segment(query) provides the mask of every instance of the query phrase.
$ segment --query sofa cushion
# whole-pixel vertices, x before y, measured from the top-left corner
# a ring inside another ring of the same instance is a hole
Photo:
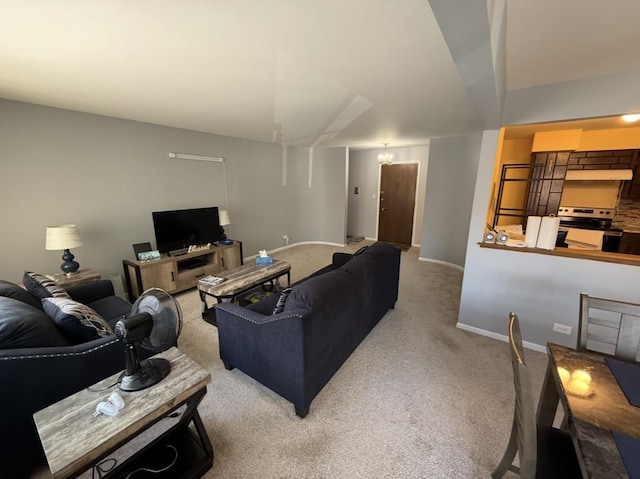
[[[44,312],[16,299],[5,297],[0,297],[0,349],[51,347],[67,346],[68,342],[64,338]]]
[[[339,268],[319,276],[313,277],[295,286],[288,297],[284,307],[284,311],[288,311],[299,308],[316,310],[320,311],[320,317],[323,313],[322,312],[334,307],[327,303],[335,304],[343,302],[347,303],[353,300],[358,288],[354,288],[354,279],[350,274],[346,273]]]
[[[52,280],[46,276],[41,274],[28,271],[25,271],[23,278],[23,282],[27,290],[34,296],[40,299],[51,297],[69,298],[70,297],[66,291]]]
[[[273,314],[283,313],[287,298],[291,292],[293,288],[289,287],[282,290],[274,307],[272,315]]]
[[[0,296],[5,297],[12,298],[22,302],[23,303],[28,304],[42,311],[42,307],[39,299],[35,297],[26,290],[16,284],[12,283],[8,281],[0,280]]]
[[[80,344],[95,339],[113,334],[113,330],[103,318],[91,308],[68,298],[44,298],[42,301],[44,310],[58,327],[67,340],[72,344]]]
[[[113,327],[117,321],[131,312],[132,305],[125,300],[115,295],[113,296],[106,297],[86,304],[97,313]]]

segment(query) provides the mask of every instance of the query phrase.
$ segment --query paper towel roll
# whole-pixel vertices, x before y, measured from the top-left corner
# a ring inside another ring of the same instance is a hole
[[[525,237],[525,241],[526,247],[535,248],[537,244],[538,236],[542,217],[538,216],[529,216],[527,220],[526,232]]]
[[[553,250],[555,247],[560,221],[559,217],[546,216],[542,218],[536,247],[549,250]]]

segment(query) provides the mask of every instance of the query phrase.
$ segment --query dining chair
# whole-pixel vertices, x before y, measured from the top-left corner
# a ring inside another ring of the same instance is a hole
[[[512,362],[515,391],[515,405],[511,433],[506,450],[501,461],[492,474],[493,479],[501,479],[507,471],[515,472],[523,479],[534,479],[538,478],[551,479],[557,478],[568,479],[582,477],[570,435],[563,431],[551,427],[543,430],[537,427],[529,370],[525,362],[518,316],[510,311],[508,322],[508,333]],[[513,464],[516,454],[519,458],[518,465]]]
[[[630,303],[590,296],[586,293],[580,293],[580,308],[578,332],[578,343],[577,348],[583,350],[590,350],[608,354],[622,360],[631,361],[637,361],[638,352],[640,344],[640,304]]]

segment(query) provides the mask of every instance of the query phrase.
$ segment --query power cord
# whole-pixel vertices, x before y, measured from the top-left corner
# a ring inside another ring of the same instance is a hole
[[[175,455],[171,463],[167,466],[163,468],[157,470],[146,468],[140,468],[133,471],[127,475],[125,479],[130,479],[135,473],[141,472],[160,473],[166,471],[172,467],[176,462],[178,457],[178,453],[177,449],[173,446],[169,444],[165,445],[174,451]]]
[[[111,388],[114,386],[118,385],[120,382],[119,380],[103,388],[99,389],[92,389],[90,386],[86,388],[88,391],[93,392],[102,392]]]

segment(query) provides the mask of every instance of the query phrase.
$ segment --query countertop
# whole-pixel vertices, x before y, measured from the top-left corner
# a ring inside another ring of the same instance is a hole
[[[580,250],[556,247],[552,250],[548,250],[539,248],[515,247],[508,246],[491,243],[479,243],[479,247],[494,249],[507,250],[515,252],[532,253],[556,256],[590,260],[630,265],[636,266],[640,266],[640,255],[627,254],[596,251]]]
[[[617,221],[613,220],[611,227],[616,228],[622,229],[625,233],[640,233],[640,222]]]

